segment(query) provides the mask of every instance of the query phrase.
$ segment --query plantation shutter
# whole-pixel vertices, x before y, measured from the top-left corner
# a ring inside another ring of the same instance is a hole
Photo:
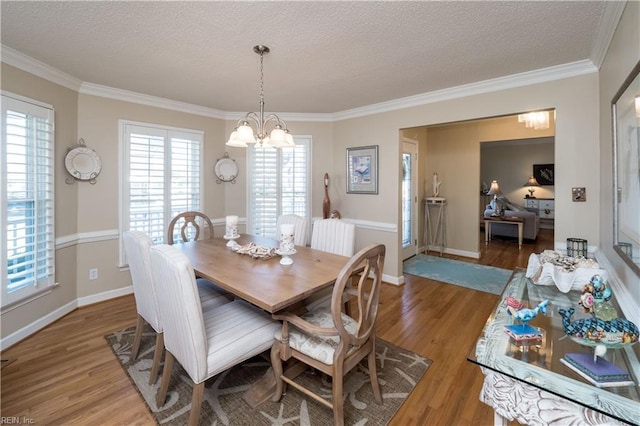
[[[201,157],[203,136],[201,132],[127,122],[120,122],[123,130],[122,147],[123,158],[122,195],[123,216],[122,232],[129,230],[139,230],[147,233],[155,243],[165,243],[169,223],[174,216],[181,212],[201,209]],[[120,262],[124,264],[123,254]]]
[[[2,306],[8,305],[30,296],[55,283],[54,181],[54,112],[52,107],[16,95],[2,94],[2,144],[0,149],[1,165],[0,182],[2,186],[1,207],[2,245]]]
[[[273,237],[276,232],[275,226],[278,216],[284,214],[296,214],[306,218],[308,223],[311,223],[310,199],[311,137],[295,137],[296,146],[288,148],[249,148],[248,159],[249,171],[248,209],[249,213],[248,224],[248,233],[269,237]]]

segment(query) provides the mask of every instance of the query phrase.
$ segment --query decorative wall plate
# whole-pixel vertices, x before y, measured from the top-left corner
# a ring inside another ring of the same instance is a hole
[[[217,179],[217,183],[226,182],[230,182],[235,183],[235,180],[239,172],[237,164],[235,160],[228,157],[228,153],[225,152],[223,159],[218,159],[215,166],[215,172]]]
[[[95,180],[99,174],[102,166],[100,157],[94,150],[81,145],[69,150],[69,151],[65,157],[65,166],[70,175],[79,180],[86,181]]]

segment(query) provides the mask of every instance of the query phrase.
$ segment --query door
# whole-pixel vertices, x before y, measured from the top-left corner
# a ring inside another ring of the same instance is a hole
[[[418,145],[417,141],[404,138],[402,145],[402,196],[401,200],[402,206],[402,260],[407,259],[417,253],[418,205],[417,183],[418,169],[417,165],[418,149]]]

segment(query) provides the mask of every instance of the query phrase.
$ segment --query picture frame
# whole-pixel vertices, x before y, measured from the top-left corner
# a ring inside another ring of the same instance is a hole
[[[554,186],[554,164],[533,164],[533,175],[540,186]]]
[[[378,194],[378,145],[370,146],[347,148],[347,157],[346,161],[347,175],[347,193],[352,194]]]

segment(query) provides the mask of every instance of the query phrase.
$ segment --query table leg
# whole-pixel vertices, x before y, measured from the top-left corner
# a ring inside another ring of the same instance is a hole
[[[518,240],[519,250],[521,250],[523,237],[523,223],[519,222],[518,223]]]
[[[490,239],[491,229],[491,222],[489,221],[485,221],[485,245],[487,245]]]

